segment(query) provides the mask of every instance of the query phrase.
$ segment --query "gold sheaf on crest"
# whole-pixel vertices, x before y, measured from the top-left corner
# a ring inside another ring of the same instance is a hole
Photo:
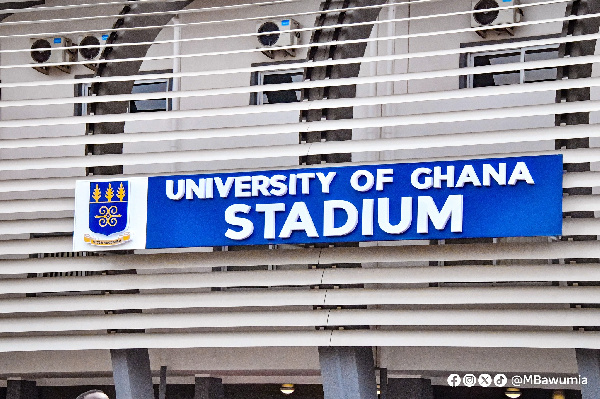
[[[119,200],[119,202],[123,202],[123,200],[126,195],[126,191],[124,187],[122,182],[121,182],[116,195]],[[110,188],[110,185],[109,186]]]
[[[107,202],[112,202],[112,198],[114,197],[114,191],[110,183],[109,183],[108,187],[105,193],[105,197],[107,200]]]
[[[110,182],[104,194],[107,201],[99,201],[102,197],[102,193],[100,189],[98,184],[96,184],[95,188],[92,193],[92,197],[95,203],[100,203],[123,202],[128,202],[123,200],[127,194],[126,190],[122,182],[117,190],[116,195]],[[118,201],[111,201],[116,196],[118,199]]]
[[[92,198],[96,201],[94,202],[98,202],[101,197],[101,191],[98,184],[96,184],[96,186],[92,194]]]

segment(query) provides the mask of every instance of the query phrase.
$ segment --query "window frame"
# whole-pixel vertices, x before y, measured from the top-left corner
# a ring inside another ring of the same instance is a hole
[[[304,70],[296,68],[291,70],[282,70],[261,72],[257,72],[257,85],[264,85],[265,76],[282,75],[293,75],[304,74]],[[256,105],[265,105],[264,98],[265,94],[261,91],[256,93]],[[296,102],[302,102],[302,96],[301,89],[295,90],[293,91],[300,92],[300,97]],[[271,104],[270,102],[266,104]]]
[[[289,69],[282,69],[266,71],[251,72],[250,86],[263,85],[265,75],[286,74],[293,72],[304,74],[305,70],[304,68],[293,68]],[[251,92],[249,104],[252,105],[265,105],[263,102],[263,94],[262,90],[257,92]],[[264,63],[254,63],[250,65],[253,67],[293,64],[297,64],[299,60],[287,60],[287,61]],[[303,101],[302,95],[302,90],[298,89],[301,94],[299,102]]]
[[[145,80],[143,79],[134,81],[134,88],[138,84],[143,84],[162,83],[166,83],[166,89],[164,93],[168,93],[172,91],[173,83],[173,78],[161,78],[157,79],[153,79]],[[165,98],[166,108],[163,112],[172,110],[172,98]],[[128,107],[128,113],[131,113],[131,103],[135,100],[130,100]],[[156,111],[137,111],[133,113],[154,112],[161,112],[161,110]],[[138,100],[141,101],[154,101],[158,99],[152,100]]]
[[[558,49],[560,55],[560,45],[541,45],[539,46],[530,46],[513,49],[467,53],[467,67],[475,67],[475,57],[499,55],[515,53],[519,53],[519,63],[526,63],[525,58],[527,53],[533,50],[553,49]],[[527,83],[525,79],[526,68],[522,68],[514,71],[519,73],[519,84]],[[467,77],[467,88],[473,88],[474,80],[474,75],[470,73]],[[543,70],[548,68],[539,68]],[[537,70],[535,69],[531,69],[530,71]]]
[[[78,83],[74,85],[74,97],[89,97],[89,90],[91,87],[91,83]],[[143,79],[134,80],[134,84],[141,82],[147,83],[156,82],[166,82],[167,84],[165,93],[170,93],[173,89],[173,78]],[[84,116],[88,115],[87,108],[88,110],[88,102],[83,103],[78,103],[74,104],[74,116]],[[138,75],[155,74],[172,73],[172,70],[166,70],[141,71]],[[140,111],[143,112],[161,112],[172,111],[172,98],[166,98],[166,111]],[[95,76],[94,75],[78,75],[74,78],[76,79],[90,78]],[[131,101],[128,101],[127,113],[130,113]]]
[[[477,47],[488,45],[505,44],[523,42],[546,39],[557,38],[561,37],[561,33],[545,35],[511,38],[504,40],[492,40],[464,43],[459,44],[461,49],[474,49],[471,51],[466,51],[460,54],[459,67],[462,68],[473,66],[472,60],[474,56],[485,54],[500,53],[521,52],[521,62],[524,62],[524,57],[525,51],[540,48],[550,48],[554,46],[558,46],[558,58],[564,57],[564,44],[553,45],[531,46],[526,45],[517,48],[493,51],[477,51]],[[472,88],[473,74],[461,75],[459,78],[459,89]],[[557,66],[557,80],[561,79],[562,75],[562,69]],[[521,75],[519,84],[523,84],[524,70],[520,69]]]

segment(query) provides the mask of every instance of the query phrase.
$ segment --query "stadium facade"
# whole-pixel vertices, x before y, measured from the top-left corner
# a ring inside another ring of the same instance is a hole
[[[100,388],[116,399],[235,398],[451,399],[458,398],[600,398],[600,267],[600,195],[599,85],[600,1],[594,0],[246,0],[100,0],[0,1],[0,399],[73,398],[87,389]]]

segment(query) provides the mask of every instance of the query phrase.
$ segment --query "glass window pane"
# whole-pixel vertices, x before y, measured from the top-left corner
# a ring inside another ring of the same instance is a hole
[[[493,75],[494,84],[497,86],[515,84],[519,84],[520,82],[520,72],[518,71],[513,71],[515,72],[493,74],[495,75]]]
[[[559,58],[558,46],[539,49],[529,49],[525,51],[525,62],[555,59]],[[524,82],[531,82],[553,80],[557,80],[557,68],[546,68],[542,69],[525,70],[524,75],[525,75]]]
[[[134,113],[135,112],[144,112],[163,111],[167,111],[167,99],[154,99],[152,100],[131,101],[130,106],[130,112]]]
[[[525,70],[525,76],[524,81],[527,82],[545,81],[550,80],[557,80],[557,68],[544,68],[546,69]]]
[[[131,93],[144,93],[167,92],[167,81],[159,81],[161,82],[139,83],[135,83]]]
[[[555,59],[559,58],[558,46],[553,48],[535,49],[526,50],[524,60],[525,58],[525,62],[529,61],[544,60]]]
[[[301,90],[284,90],[280,91],[262,92],[262,103],[267,104],[286,103],[299,102],[301,99]],[[303,80],[303,72],[295,72],[291,73],[279,73],[263,74],[263,85],[299,82]]]
[[[518,70],[512,71],[493,73],[477,74],[473,75],[473,87],[482,87],[495,86],[520,83],[520,73]],[[520,52],[510,52],[512,53],[490,54],[486,54],[478,55],[473,57],[473,66],[477,67],[480,66],[497,65],[520,62]]]
[[[487,56],[491,65],[495,65],[513,63],[518,63],[521,61],[521,57],[520,53],[505,53],[501,54],[496,54]]]
[[[168,106],[167,99],[153,99],[149,100],[139,100],[130,102],[130,112],[134,113],[137,112],[145,112],[168,111]],[[132,90],[132,94],[139,93],[163,93],[168,91],[168,81],[158,81],[154,82],[136,82]]]

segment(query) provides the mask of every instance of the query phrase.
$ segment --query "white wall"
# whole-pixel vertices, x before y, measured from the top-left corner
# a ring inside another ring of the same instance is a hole
[[[202,129],[225,127],[254,126],[264,124],[267,117],[270,124],[298,123],[299,112],[278,113],[217,117],[193,118],[182,119],[171,122],[128,123],[126,128],[128,132],[147,131]],[[289,134],[207,139],[201,140],[183,140],[175,142],[137,144],[125,146],[125,152],[154,152],[168,150],[188,150],[298,144],[298,133]],[[320,2],[316,0],[311,0],[298,3],[280,4],[276,6],[247,8],[236,12],[229,10],[202,13],[182,14],[181,23],[187,23],[257,17],[268,15],[282,15],[317,10]],[[181,62],[181,71],[188,72],[246,68],[257,63],[274,62],[260,52],[256,51],[250,53],[227,55],[212,55],[203,57],[183,58]],[[181,52],[183,55],[256,49],[258,42],[255,36],[241,38],[210,40],[189,41],[182,44]],[[182,38],[186,39],[233,35],[254,32],[260,20],[187,26],[182,28]],[[181,90],[197,90],[230,87],[242,87],[250,85],[251,78],[250,73],[231,74],[181,78]],[[186,164],[183,169],[212,170],[238,168],[250,169],[254,168],[297,165],[298,161],[297,157],[282,157],[250,160]],[[181,99],[181,110],[247,106],[250,101],[250,94],[196,97]],[[126,168],[126,172],[135,173],[149,173],[160,170],[165,171],[177,170],[179,166],[165,165],[160,167],[136,166]],[[147,61],[142,65],[142,70],[151,70],[172,68],[172,63],[159,61]],[[238,3],[234,1],[197,2],[191,4],[188,8],[195,8],[228,5]],[[315,19],[314,15],[293,16],[304,27],[312,26]],[[149,54],[169,54],[173,51],[166,45],[152,47]],[[301,49],[295,57],[278,57],[284,61],[293,60],[300,61],[306,57],[306,49]],[[172,29],[164,29],[157,40],[171,38]],[[302,32],[301,43],[310,42],[310,32]]]
[[[382,107],[383,114],[367,107],[355,108],[355,117],[407,115],[466,110],[491,109],[505,107],[555,103],[555,95],[553,91],[532,94],[508,95],[468,99],[406,103]],[[391,128],[354,130],[354,139],[367,139],[418,136],[554,126],[554,115],[537,117],[435,124],[427,123],[405,127],[399,126]],[[485,40],[473,32],[456,33],[394,40],[393,50],[395,54],[457,49],[463,44],[469,44],[510,39],[508,34],[499,35],[492,33]],[[429,157],[490,154],[504,152],[528,151],[555,149],[553,140],[528,144],[515,144],[419,150],[418,157]],[[395,23],[395,35],[420,34],[429,32],[457,30],[470,27],[470,13],[447,17],[405,21]],[[392,93],[386,89],[392,85],[378,84],[377,95],[405,94],[457,90],[459,86],[459,77],[440,78],[397,82]],[[460,55],[422,57],[393,62],[392,70],[397,74],[454,69],[460,68]],[[471,9],[471,0],[414,4],[410,6],[410,17],[416,17],[447,13],[467,12]],[[565,3],[556,4],[524,8],[524,21],[532,21],[565,16]],[[515,38],[525,38],[561,33],[562,23],[549,23],[515,28]],[[390,151],[382,153],[353,153],[353,161],[396,160],[416,157],[414,151]],[[369,44],[366,55],[388,55],[388,46],[381,44],[375,50],[373,44]],[[384,37],[389,35],[388,24],[381,24],[371,37]],[[373,88],[368,85],[358,86],[358,97],[373,95]],[[408,6],[397,6],[396,18],[408,18]],[[371,76],[374,71],[372,66],[366,63],[361,66],[361,76]],[[380,62],[376,74],[386,74],[386,62]],[[388,18],[384,11],[380,16],[380,21]]]

